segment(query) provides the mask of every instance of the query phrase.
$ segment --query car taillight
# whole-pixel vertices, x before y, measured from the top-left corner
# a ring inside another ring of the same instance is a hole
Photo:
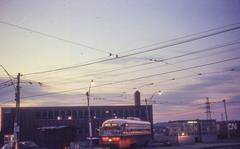
[[[108,141],[109,139],[109,137],[102,137],[102,141]]]
[[[112,137],[112,141],[119,141],[120,139],[120,137]]]

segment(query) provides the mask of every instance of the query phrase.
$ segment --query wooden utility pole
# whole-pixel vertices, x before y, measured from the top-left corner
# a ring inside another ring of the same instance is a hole
[[[20,132],[20,78],[21,74],[19,73],[18,72],[17,79],[17,83],[15,96],[16,106],[16,110],[14,124],[14,129],[15,145],[15,149],[18,149],[19,148]]]

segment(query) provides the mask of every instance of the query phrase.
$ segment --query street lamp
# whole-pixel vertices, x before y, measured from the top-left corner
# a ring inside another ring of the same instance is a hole
[[[151,101],[156,94],[161,95],[162,95],[162,92],[160,91],[156,91],[158,92],[154,92],[149,99],[145,98],[146,108],[146,112],[147,122],[148,120],[151,124],[152,140],[154,140],[153,127],[153,122],[150,121],[149,117],[149,113],[147,105],[147,100]]]
[[[154,92],[149,99],[145,98],[146,110],[147,121],[151,121],[149,119],[149,112],[147,106],[147,100],[151,101],[152,99],[156,94],[161,95],[162,95],[162,91],[156,91],[158,92]]]
[[[92,139],[92,128],[91,117],[90,106],[89,102],[90,96],[90,92],[91,88],[94,83],[93,80],[91,80],[88,91],[86,92],[87,100],[88,115],[88,120],[89,130],[89,134],[90,144],[89,145],[91,149],[92,149],[92,144],[93,146]]]

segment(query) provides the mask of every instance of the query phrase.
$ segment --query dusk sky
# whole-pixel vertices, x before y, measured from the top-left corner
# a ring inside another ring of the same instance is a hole
[[[91,88],[91,105],[133,105],[133,93],[138,89],[141,93],[142,104],[145,104],[143,99],[147,98],[149,104],[153,104],[154,122],[184,119],[206,119],[205,107],[206,97],[209,97],[211,103],[212,118],[219,120],[224,112],[222,100],[226,98],[229,120],[240,120],[240,28],[240,0],[125,0],[100,0],[50,0],[0,0],[0,63],[12,76],[16,77],[17,73],[21,73],[21,106],[83,106],[87,104],[86,96],[91,80],[94,80],[94,84]],[[0,70],[0,98],[1,106],[14,106],[14,88],[10,85],[9,78],[1,67]],[[158,91],[162,91],[163,95],[157,95]],[[17,80],[13,78],[14,83]]]

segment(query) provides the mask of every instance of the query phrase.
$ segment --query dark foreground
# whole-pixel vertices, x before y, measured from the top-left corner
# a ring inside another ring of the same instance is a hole
[[[234,143],[212,143],[206,144],[202,143],[198,143],[190,145],[186,145],[172,146],[162,146],[160,145],[156,146],[154,144],[151,148],[151,146],[147,147],[140,147],[136,149],[240,149],[240,142],[236,142]],[[109,148],[105,148],[98,147],[96,148],[93,149],[107,149]]]

